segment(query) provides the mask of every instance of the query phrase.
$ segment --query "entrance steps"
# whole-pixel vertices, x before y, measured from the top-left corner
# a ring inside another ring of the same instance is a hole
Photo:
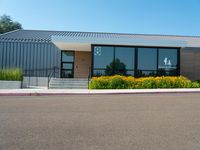
[[[52,78],[49,83],[49,88],[52,89],[88,89],[88,79],[86,78]]]

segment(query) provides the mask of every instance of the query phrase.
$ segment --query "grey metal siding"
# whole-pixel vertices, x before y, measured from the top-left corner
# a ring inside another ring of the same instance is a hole
[[[53,43],[25,42],[10,42],[0,41],[0,69],[19,68],[23,70],[24,75],[29,76],[35,76],[46,77],[52,72],[54,67],[60,68],[60,58],[61,52]],[[60,77],[60,73],[59,71],[56,73],[56,77]]]
[[[187,48],[182,48],[180,52],[181,56],[180,57],[181,61],[180,62],[180,67],[181,75],[185,76],[192,80],[200,80],[200,60],[199,62],[200,54],[200,48],[185,47]]]
[[[3,67],[2,64],[3,66],[3,43],[0,43],[0,69],[4,68]]]

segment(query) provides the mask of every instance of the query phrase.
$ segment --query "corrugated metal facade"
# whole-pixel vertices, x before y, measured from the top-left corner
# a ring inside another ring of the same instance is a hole
[[[54,67],[60,68],[61,51],[54,44],[50,42],[10,42],[0,41],[0,69],[14,68],[18,68],[22,69],[25,76],[35,76],[46,77],[52,72]],[[61,72],[57,71],[55,76],[60,78],[60,73]]]
[[[84,32],[62,31],[53,31],[31,30],[16,30],[0,35],[0,69],[11,68],[21,68],[26,76],[35,76],[46,77],[53,71],[53,67],[59,68],[57,73],[54,75],[59,78],[60,76],[61,52],[52,42],[56,43],[53,38],[58,38],[58,43],[64,41],[65,43],[69,42],[76,43],[80,42],[84,45],[84,41],[90,41],[85,44],[124,45],[130,45],[145,46],[140,43],[141,41],[146,42],[147,46],[153,46],[174,47],[200,47],[200,36],[185,36],[161,35],[129,34],[114,33],[92,32]],[[187,54],[184,59],[180,59],[182,64],[188,58]],[[195,57],[195,62],[199,64],[198,57]],[[200,76],[200,74],[196,72],[195,77]],[[171,46],[177,43],[179,43],[178,46]],[[160,45],[158,44],[163,42],[161,41],[167,42]],[[157,41],[157,45],[151,43]],[[192,70],[190,73],[191,74],[195,73]],[[172,44],[169,46],[170,42]],[[89,45],[90,49],[92,47]],[[190,51],[190,49],[187,50]],[[191,61],[191,59],[188,60]]]

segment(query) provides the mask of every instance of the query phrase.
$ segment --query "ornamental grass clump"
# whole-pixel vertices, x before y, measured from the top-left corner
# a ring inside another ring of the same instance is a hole
[[[196,82],[193,82],[186,78],[182,76],[175,77],[177,76],[171,77],[149,77],[135,78],[131,76],[128,77],[124,76],[116,75],[114,76],[108,76],[96,77],[92,78],[91,82],[90,83],[90,89],[148,89],[167,88],[196,88],[200,87],[200,84]]]
[[[0,80],[17,81],[22,81],[22,71],[19,69],[2,69],[4,70],[0,70]]]

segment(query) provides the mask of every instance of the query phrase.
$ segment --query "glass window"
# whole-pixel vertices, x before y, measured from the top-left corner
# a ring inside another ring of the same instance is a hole
[[[108,65],[110,65],[111,62],[113,62],[114,56],[114,49],[113,47],[103,46],[95,46],[94,49],[94,68],[105,69],[106,69]]]
[[[62,65],[62,69],[73,69],[73,63],[63,63]]]
[[[126,47],[118,47],[100,46],[95,46],[94,49],[94,64],[93,75],[97,76],[104,75],[111,75],[115,74],[126,75],[134,75],[134,58],[135,50],[134,48]]]
[[[129,76],[134,76],[134,71],[130,70],[127,70],[126,75]]]
[[[135,73],[138,77],[143,76],[155,76],[159,75],[170,76],[174,76],[178,75],[178,62],[177,58],[178,54],[178,49],[162,48],[148,48],[142,47],[138,48],[138,53],[136,57],[135,54],[135,47],[103,46],[94,46],[93,53],[93,76],[112,75],[116,74],[123,75],[129,75],[134,76]],[[135,57],[137,60],[137,64],[135,64]],[[135,65],[137,65],[137,69],[136,71]]]
[[[173,69],[169,70],[159,69],[158,72],[158,76],[177,76],[178,74],[178,70],[177,69]]]
[[[105,76],[106,74],[105,73],[105,69],[100,70],[102,69],[93,69],[93,75],[96,76]]]
[[[177,67],[178,63],[177,58],[178,54],[178,50],[176,49],[159,48],[159,53],[158,70],[158,75],[167,75],[174,76],[178,74]]]
[[[159,49],[159,63],[158,68],[161,69],[166,69],[164,70],[172,69],[176,69],[177,67],[177,49]]]
[[[138,77],[149,76],[156,76],[157,75],[157,71],[156,70],[150,71],[139,70],[137,71],[137,75]]]
[[[74,60],[74,52],[68,51],[62,51],[62,62],[73,62]]]
[[[64,78],[73,78],[73,71],[71,70],[61,70],[61,76]]]
[[[126,47],[116,47],[115,50],[115,59],[119,59],[119,61],[125,65],[127,70],[134,70],[134,64],[135,50],[134,48]]]
[[[155,48],[138,48],[138,70],[157,70],[157,49]]]

